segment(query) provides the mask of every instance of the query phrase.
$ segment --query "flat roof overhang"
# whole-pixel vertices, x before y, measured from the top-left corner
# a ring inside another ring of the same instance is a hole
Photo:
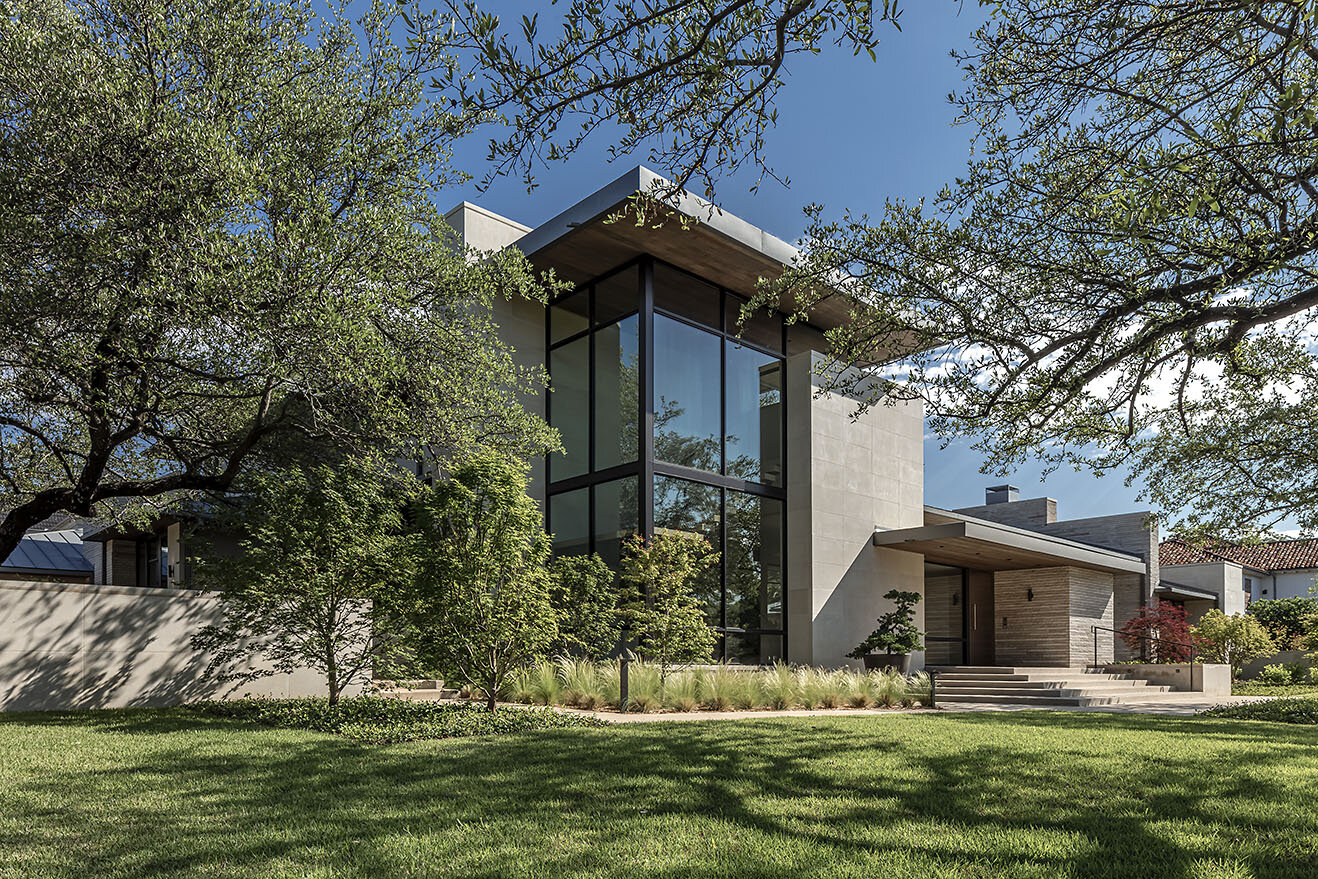
[[[528,233],[514,244],[540,269],[553,269],[559,277],[580,285],[646,252],[746,296],[754,294],[761,279],[774,280],[798,257],[798,250],[790,244],[686,191],[665,203],[665,223],[652,218],[638,225],[630,199],[667,181],[643,166],[639,166]],[[852,308],[840,292],[811,309],[810,323],[821,330],[837,327],[850,319]],[[794,310],[792,302],[782,301],[779,309],[789,313]]]
[[[1161,598],[1169,598],[1175,600],[1208,600],[1216,602],[1220,599],[1216,593],[1206,590],[1166,581],[1162,581],[1154,588],[1154,593]]]
[[[1146,573],[1145,561],[1137,557],[1054,537],[981,521],[955,521],[913,528],[876,531],[873,536],[874,546],[924,554],[926,561],[974,569],[996,571],[1068,566],[1112,573]]]

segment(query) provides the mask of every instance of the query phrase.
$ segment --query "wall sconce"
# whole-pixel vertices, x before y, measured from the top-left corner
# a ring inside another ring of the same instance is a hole
[[[1027,601],[1034,601],[1034,594],[1032,588],[1027,588]]]

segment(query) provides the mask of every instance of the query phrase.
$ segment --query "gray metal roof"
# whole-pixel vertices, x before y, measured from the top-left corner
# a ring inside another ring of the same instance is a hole
[[[82,540],[75,530],[57,531],[29,533],[22,538],[17,546],[0,567],[25,571],[45,571],[90,574],[94,570],[82,552]]]

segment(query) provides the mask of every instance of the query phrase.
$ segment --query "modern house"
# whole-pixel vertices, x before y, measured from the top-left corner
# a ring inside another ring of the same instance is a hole
[[[1083,519],[1061,519],[1053,498],[1021,498],[1013,486],[990,487],[982,504],[949,511],[924,504],[923,412],[917,403],[887,400],[858,414],[856,400],[821,388],[828,330],[850,319],[851,307],[841,294],[823,301],[804,322],[787,322],[781,309],[743,316],[743,306],[761,279],[775,277],[797,257],[792,246],[688,193],[667,205],[666,215],[634,220],[634,197],[659,179],[638,167],[534,229],[463,202],[446,219],[465,244],[485,253],[513,246],[575,286],[552,303],[501,301],[494,317],[523,365],[547,367],[552,391],[525,402],[560,431],[565,451],[533,463],[532,486],[560,554],[595,552],[616,567],[623,538],[675,529],[704,535],[721,553],[699,586],[710,621],[722,634],[715,659],[751,665],[779,660],[828,667],[854,663],[845,655],[871,631],[891,589],[919,592],[918,625],[928,633],[920,665],[1073,668],[1126,656],[1112,631],[1157,599],[1176,601],[1197,615],[1214,606],[1237,613],[1247,600],[1242,582],[1276,595],[1292,572],[1276,569],[1265,583],[1259,561],[1188,557],[1159,540],[1156,520],[1146,511]],[[24,703],[42,678],[66,680],[70,704],[139,704],[125,668],[147,683],[159,669],[178,669],[179,681],[193,673],[184,625],[147,638],[144,619],[205,619],[215,611],[189,590],[188,553],[197,540],[234,542],[233,534],[194,535],[187,514],[142,527],[52,524],[50,533],[32,534],[0,570],[0,578],[29,581],[0,588],[0,616],[15,637],[0,640],[0,670],[18,683],[0,687],[0,705]],[[110,666],[75,672],[21,671],[20,661],[46,670],[67,660],[66,627],[45,632],[27,622],[37,593],[67,609],[88,656],[110,655],[100,645],[118,644]],[[149,662],[133,644],[154,644]]]
[[[522,301],[502,304],[495,316],[523,364],[547,366],[553,392],[527,403],[561,432],[565,450],[536,465],[533,482],[559,553],[595,552],[615,564],[623,537],[672,529],[702,533],[721,551],[720,564],[701,583],[710,622],[722,632],[718,658],[739,663],[793,662],[835,667],[872,628],[891,588],[921,592],[921,625],[929,634],[924,664],[1076,666],[1123,652],[1110,631],[1156,597],[1228,609],[1244,607],[1240,594],[1190,576],[1162,579],[1156,523],[1147,512],[1074,520],[1060,520],[1052,498],[1021,499],[1010,485],[989,489],[985,504],[952,511],[924,505],[923,413],[916,403],[888,401],[856,416],[857,400],[822,391],[818,368],[828,347],[824,332],[850,318],[842,295],[825,300],[804,322],[787,323],[777,310],[741,320],[741,309],[761,278],[774,278],[797,254],[790,245],[688,193],[669,203],[666,216],[637,223],[631,201],[659,178],[638,167],[534,229],[465,202],[448,213],[448,221],[466,244],[485,252],[512,246],[576,286],[547,307]]]

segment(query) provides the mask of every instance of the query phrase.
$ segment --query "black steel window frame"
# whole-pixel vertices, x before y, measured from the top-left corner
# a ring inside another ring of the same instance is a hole
[[[596,361],[593,340],[589,346],[587,438],[589,443],[587,473],[553,481],[552,455],[546,456],[546,528],[553,532],[549,498],[572,490],[587,489],[587,552],[596,552],[596,486],[630,476],[638,477],[638,530],[647,537],[654,534],[654,484],[656,476],[682,479],[720,489],[719,560],[721,634],[782,636],[785,654],[788,636],[787,456],[786,321],[780,321],[781,339],[778,352],[739,337],[728,325],[729,302],[744,303],[747,299],[716,283],[650,255],[640,255],[550,301],[546,308],[545,334],[546,367],[552,350],[588,337],[603,328],[638,314],[638,357],[639,363],[637,460],[596,472]],[[654,453],[654,317],[656,313],[712,334],[720,338],[720,473],[714,473],[655,460]],[[781,600],[783,627],[774,629],[727,628],[727,534],[726,519],[728,490],[779,500],[783,503],[781,530]],[[727,368],[727,341],[773,357],[782,364],[780,398],[780,487],[726,476]],[[654,268],[656,264],[719,289],[719,327],[713,327],[654,305]],[[595,287],[598,283],[632,267],[638,267],[638,309],[623,314],[596,327]],[[583,292],[588,297],[586,329],[552,342],[552,307]],[[552,426],[552,393],[545,391],[545,417]],[[719,638],[719,658],[726,658],[725,640]]]

